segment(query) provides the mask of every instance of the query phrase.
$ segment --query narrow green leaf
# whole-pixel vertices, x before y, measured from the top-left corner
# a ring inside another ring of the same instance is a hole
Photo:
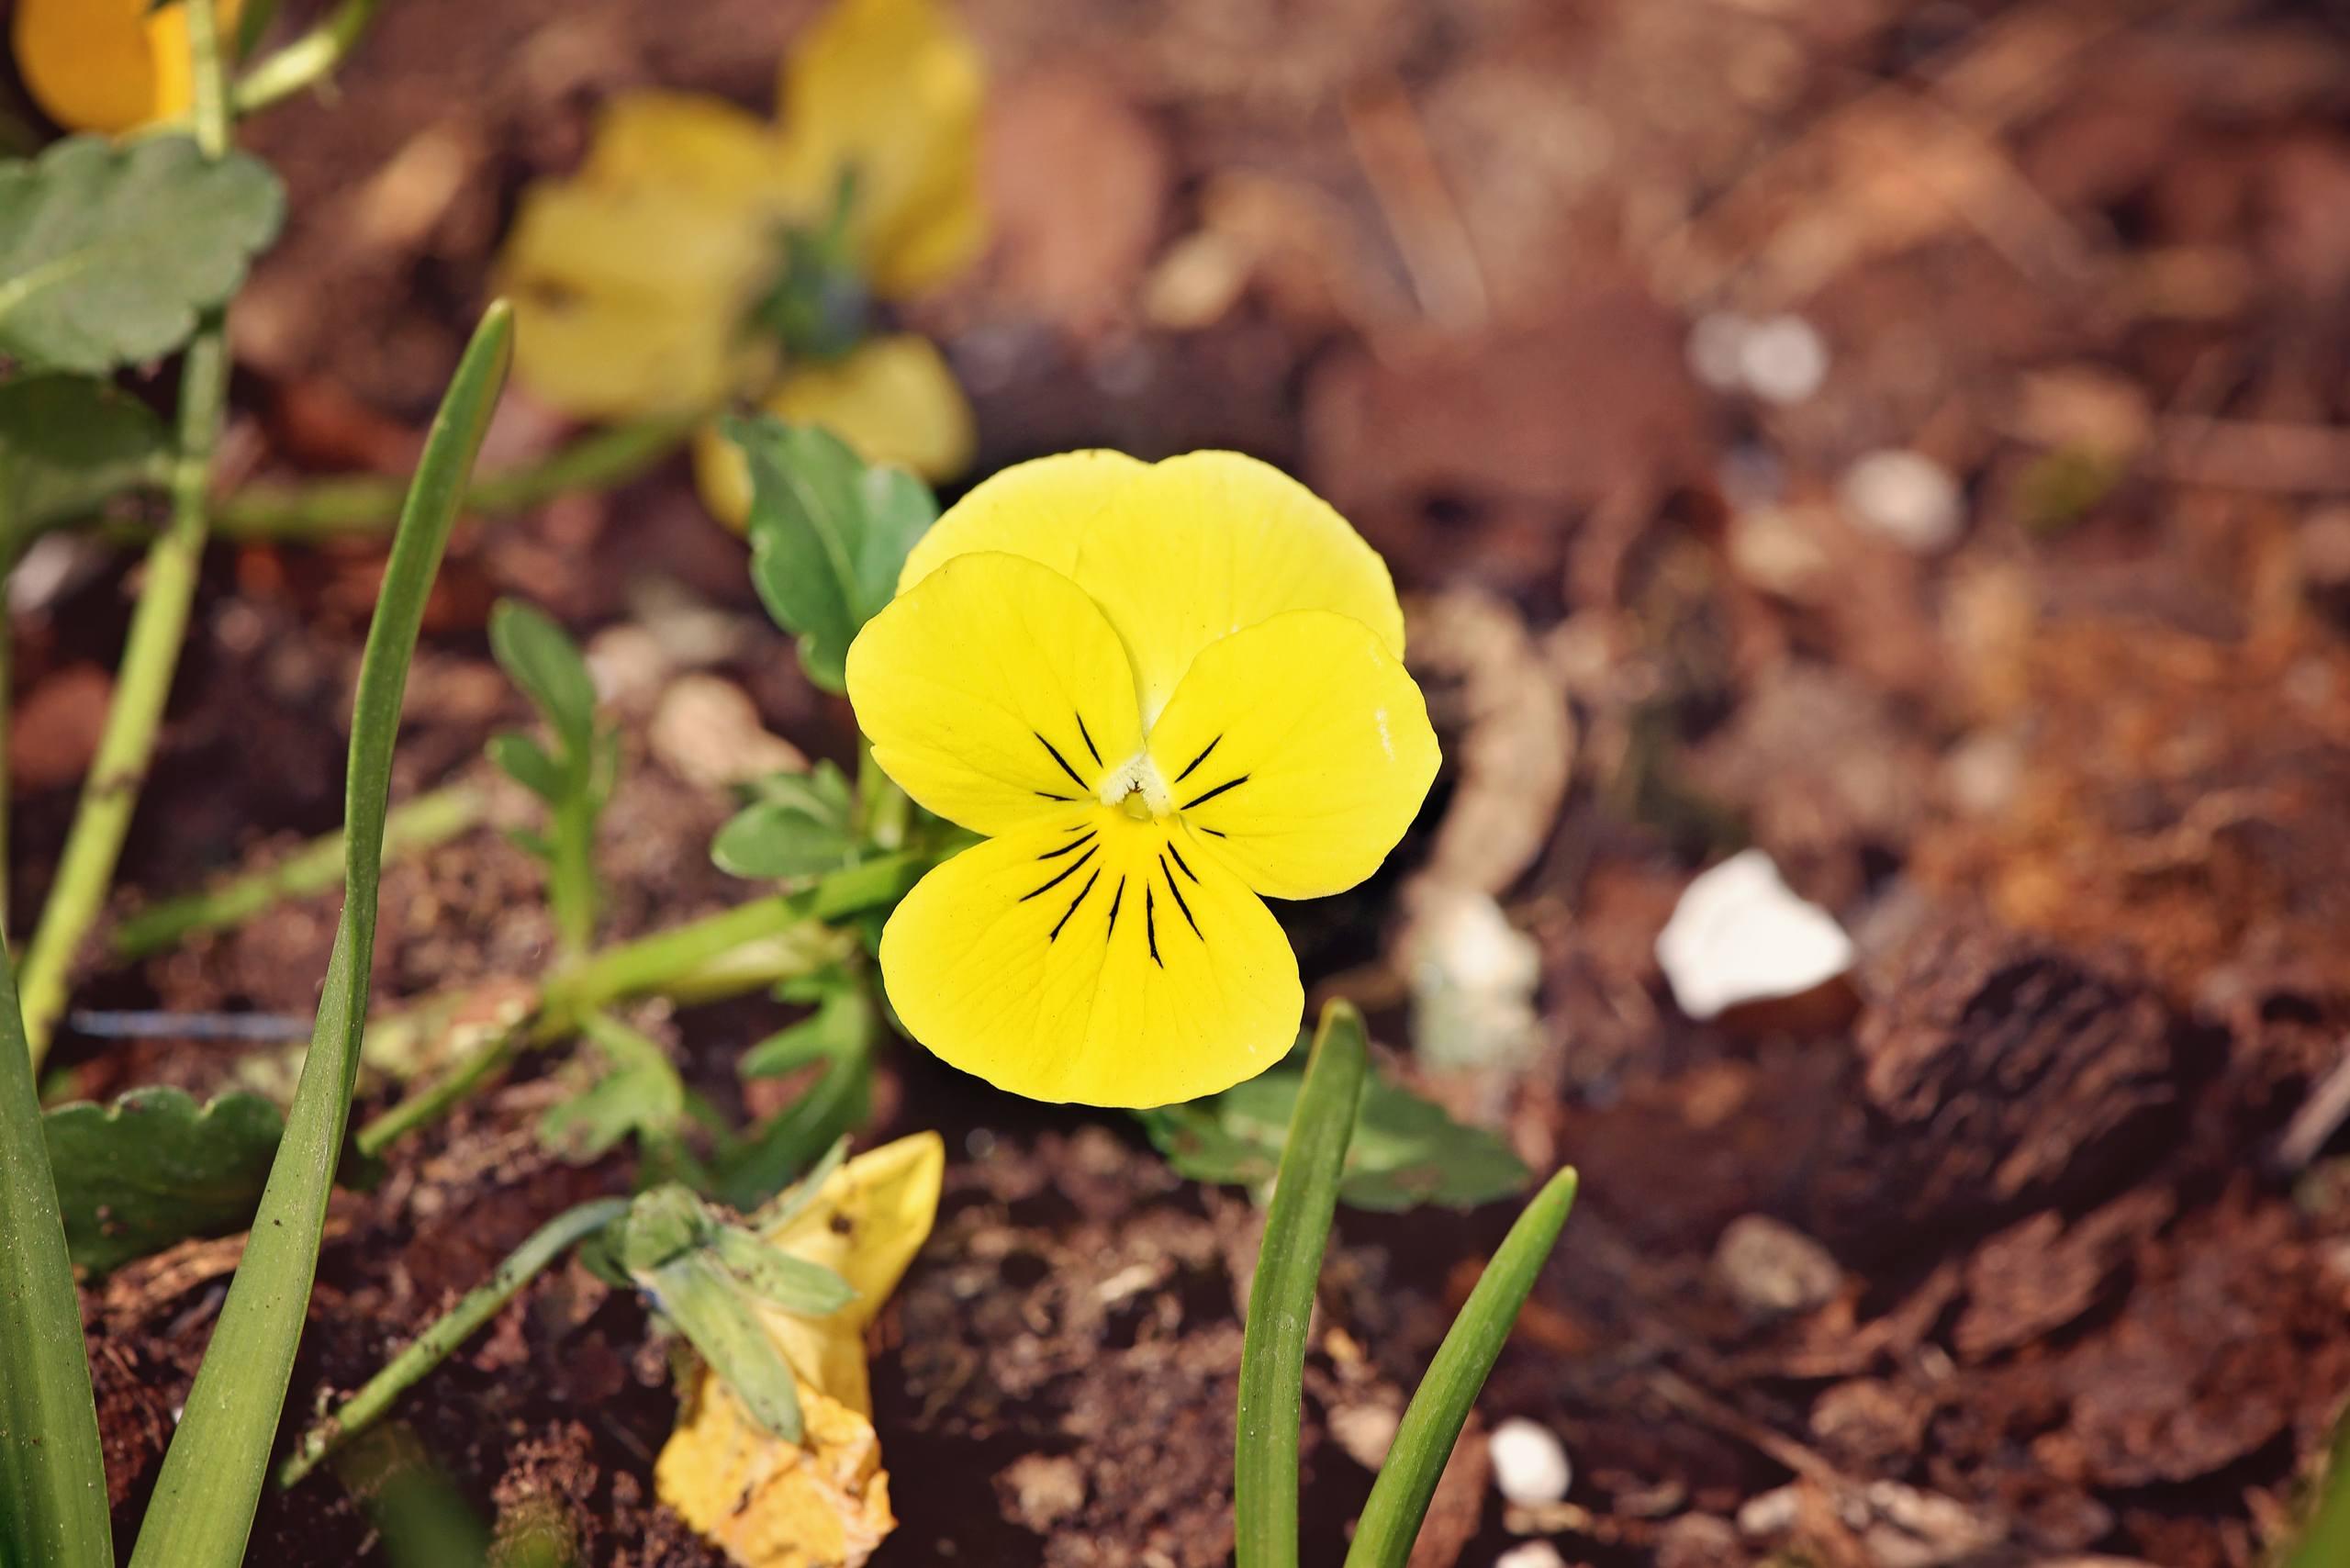
[[[1408,1406],[1365,1506],[1346,1561],[1347,1568],[1401,1568],[1408,1560],[1427,1506],[1462,1426],[1572,1207],[1577,1187],[1576,1172],[1570,1168],[1557,1172],[1520,1215],[1480,1277]]]
[[[186,1238],[224,1234],[250,1226],[283,1132],[283,1116],[271,1102],[251,1093],[225,1094],[203,1105],[177,1087],[157,1086],[130,1090],[109,1106],[83,1102],[57,1107],[44,1116],[44,1128],[68,1241],[75,1263],[101,1274]]]
[[[747,1230],[732,1225],[720,1227],[715,1236],[715,1249],[721,1261],[753,1293],[792,1315],[808,1317],[825,1316],[855,1300],[858,1293],[838,1273],[817,1263],[785,1253]]]
[[[748,524],[754,584],[774,620],[798,636],[801,661],[812,681],[835,693],[844,689],[847,646],[867,619],[889,602],[905,556],[936,517],[935,501],[925,485],[902,470],[867,465],[829,431],[762,418],[727,420],[721,429],[745,454],[755,493]]]
[[[756,778],[748,787],[753,801],[795,808],[822,821],[847,824],[852,806],[851,788],[843,769],[828,759],[820,759],[805,773],[777,772]]]
[[[0,163],[0,351],[39,368],[97,373],[165,354],[193,334],[199,312],[227,299],[241,283],[249,259],[276,236],[284,213],[283,189],[266,163],[240,151],[208,161],[188,136],[154,137],[119,144],[102,137],[76,136],[53,143],[36,162]]]
[[[2282,1561],[2281,1568],[2339,1568],[2350,1560],[2350,1420],[2344,1420],[2337,1428],[2329,1466],[2314,1510],[2300,1539]]]
[[[860,987],[853,983],[837,983],[819,1000],[816,1013],[751,1047],[738,1061],[737,1072],[745,1079],[782,1076],[820,1060],[845,1058],[863,1051],[870,1042],[876,1020]]]
[[[501,668],[539,711],[576,758],[583,753],[593,723],[595,697],[593,682],[579,648],[556,622],[534,607],[514,599],[500,599],[493,607],[487,629],[493,655]]]
[[[493,765],[543,800],[551,803],[562,795],[565,787],[561,767],[532,738],[518,732],[504,732],[491,737],[485,750]]]
[[[637,1282],[710,1366],[741,1397],[746,1409],[768,1430],[789,1443],[801,1440],[802,1417],[790,1368],[757,1320],[743,1286],[708,1249],[696,1248],[648,1271],[632,1271]]]
[[[486,1323],[513,1296],[575,1243],[604,1228],[628,1211],[628,1200],[613,1198],[590,1201],[562,1213],[532,1233],[479,1285],[423,1330],[377,1373],[327,1417],[311,1427],[276,1473],[281,1488],[297,1484],[321,1460],[383,1416],[404,1392],[428,1374]]]
[[[163,1464],[132,1560],[133,1568],[232,1568],[242,1557],[303,1326],[330,1188],[343,1137],[367,1008],[384,827],[403,691],[426,601],[510,357],[511,310],[501,301],[488,309],[461,361],[430,433],[393,545],[360,669],[347,773],[345,902],[300,1083],[249,1242]]]
[[[133,486],[161,481],[169,453],[169,439],[162,421],[141,402],[106,383],[74,375],[23,375],[0,386],[0,518],[17,539],[94,512],[111,497]]]
[[[549,1108],[538,1127],[543,1143],[565,1158],[583,1162],[599,1157],[632,1132],[651,1146],[672,1144],[688,1108],[686,1088],[676,1069],[653,1040],[602,1014],[592,1014],[582,1020],[583,1030],[609,1062],[610,1070],[587,1092]]]
[[[848,864],[854,846],[843,824],[816,817],[798,806],[761,802],[744,808],[722,826],[711,843],[711,860],[721,870],[740,878],[789,881],[824,874]]]
[[[812,1204],[821,1193],[824,1184],[845,1160],[850,1139],[845,1135],[834,1141],[815,1162],[782,1194],[750,1215],[750,1222],[757,1230],[772,1232],[779,1229]]]
[[[0,1561],[66,1568],[110,1568],[115,1562],[100,1440],[76,1295],[9,958],[0,943]]]
[[[1323,1012],[1285,1146],[1270,1208],[1246,1321],[1237,1410],[1235,1473],[1237,1568],[1293,1568],[1298,1560],[1298,1473],[1303,1367],[1316,1282],[1333,1217],[1343,1163],[1368,1070],[1368,1049],[1361,1015],[1348,1003],[1333,1001]]]

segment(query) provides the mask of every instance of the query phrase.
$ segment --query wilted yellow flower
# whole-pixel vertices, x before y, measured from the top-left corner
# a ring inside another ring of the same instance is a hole
[[[715,99],[652,90],[618,96],[605,106],[578,173],[527,190],[498,268],[519,310],[515,373],[539,398],[581,419],[612,419],[708,408],[769,389],[778,369],[773,337],[745,329],[785,270],[787,231],[824,232],[845,195],[848,260],[877,296],[894,299],[943,280],[975,259],[985,234],[976,167],[982,78],[977,48],[934,0],[838,0],[786,56],[779,84],[782,122],[774,126]]]
[[[661,1498],[745,1568],[852,1568],[861,1563],[895,1525],[871,1414],[864,1333],[930,1232],[941,1190],[945,1147],[936,1134],[923,1132],[853,1159],[828,1177],[813,1200],[760,1234],[778,1249],[834,1271],[859,1294],[848,1305],[823,1319],[799,1318],[763,1300],[752,1308],[794,1375],[804,1422],[803,1442],[787,1443],[764,1428],[723,1381],[702,1369],[684,1394],[677,1426],[655,1463],[656,1488]]]
[[[1348,523],[1302,486],[1262,463],[1229,453],[1197,453],[1151,465],[1097,451],[1024,464],[984,481],[942,518],[908,557],[895,599],[862,632],[847,655],[847,689],[876,760],[916,801],[989,839],[928,873],[890,918],[879,951],[889,997],[912,1036],[951,1063],[1027,1097],[1142,1108],[1214,1093],[1273,1065],[1295,1040],[1303,1002],[1294,955],[1262,898],[1305,899],[1343,891],[1376,869],[1418,811],[1439,759],[1421,694],[1403,666],[1404,622],[1385,566]]]
[[[185,6],[153,6],[152,0],[17,0],[11,43],[20,75],[41,110],[67,129],[111,133],[187,113],[192,102],[193,72]],[[234,28],[241,0],[218,0],[218,17],[223,31]]]

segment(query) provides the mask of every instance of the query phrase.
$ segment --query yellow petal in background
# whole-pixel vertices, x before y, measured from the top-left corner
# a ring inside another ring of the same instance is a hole
[[[616,95],[600,107],[576,182],[600,190],[660,189],[746,210],[745,224],[771,222],[783,203],[781,149],[769,124],[730,103],[703,95],[651,89]]]
[[[1436,774],[1439,753],[1420,690],[1383,641],[1360,622],[1326,610],[1286,612],[1213,644],[1195,659],[1149,736],[1152,759],[1183,817],[1259,893],[1291,900],[1326,896],[1349,888],[1375,870],[1414,819]]]
[[[901,573],[899,590],[902,594],[954,556],[990,550],[1021,555],[1073,577],[1084,532],[1118,490],[1147,470],[1147,465],[1119,452],[1090,449],[1039,458],[1002,469],[979,483],[941,516],[912,550]]]
[[[66,129],[114,133],[188,111],[191,100],[192,73],[185,12],[178,5],[151,11],[151,0],[17,0],[12,31],[12,48],[20,74],[41,110]],[[221,0],[218,21],[225,33],[233,29],[240,11],[239,0]]]
[[[1404,621],[1385,564],[1342,517],[1302,485],[1263,462],[1226,452],[1198,452],[1159,462],[1116,492],[1085,532],[1074,577],[1116,626],[1134,663],[1147,723],[1158,715],[1200,650],[1220,638],[1288,610],[1317,608],[1347,615],[1367,626],[1398,659],[1404,651]]]
[[[846,657],[847,691],[878,766],[924,808],[976,832],[994,834],[1044,820],[1066,821],[1092,802],[1107,772],[1132,758],[1142,741],[1129,670],[1116,635],[1095,605],[1070,580],[1031,560],[998,552],[959,556],[887,606],[860,631]]]
[[[934,485],[955,476],[969,465],[975,442],[973,411],[943,356],[929,340],[916,333],[871,339],[837,364],[795,367],[763,402],[764,409],[790,423],[820,425],[833,431],[868,463],[902,465]],[[740,532],[748,516],[753,491],[746,460],[712,426],[698,433],[693,449],[695,478],[704,505],[721,522]]]
[[[975,41],[938,0],[838,0],[787,51],[779,84],[779,117],[789,185],[802,222],[817,222],[829,214],[844,171],[854,178],[853,228],[870,284],[884,297],[901,297],[944,281],[975,261],[986,240],[979,175],[979,123],[985,73]]]
[[[857,1568],[894,1526],[886,1472],[871,1421],[863,1334],[926,1238],[935,1217],[944,1170],[944,1144],[935,1133],[923,1132],[860,1155],[833,1172],[814,1197],[778,1224],[761,1226],[763,1238],[783,1251],[834,1270],[859,1292],[857,1298],[826,1319],[802,1320],[761,1303],[754,1310],[793,1371],[804,1422],[803,1443],[785,1443],[758,1424],[722,1379],[700,1368],[685,1392],[678,1421],[655,1468],[658,1495],[744,1568]],[[789,1193],[772,1207],[789,1208]]]
[[[1265,1070],[1292,1046],[1304,1004],[1293,952],[1265,904],[1193,834],[1168,820],[1136,820],[1115,807],[1099,807],[973,846],[929,873],[900,905],[884,930],[880,962],[890,999],[911,1036],[949,1063],[1025,1098],[1143,1108],[1214,1093]]]

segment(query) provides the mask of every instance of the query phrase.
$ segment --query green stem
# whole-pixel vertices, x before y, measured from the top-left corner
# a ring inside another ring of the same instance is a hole
[[[23,1003],[31,1059],[37,1069],[66,1002],[71,965],[104,903],[148,767],[185,634],[207,530],[207,493],[213,459],[224,423],[229,363],[225,307],[210,314],[189,344],[182,364],[176,454],[171,475],[169,521],[147,552],[141,590],[131,619],[113,698],[49,895],[24,961]],[[230,124],[216,17],[211,5],[199,0],[187,9],[194,66],[192,118],[195,138],[205,157],[218,161],[229,151]]]
[[[567,491],[611,489],[642,475],[673,453],[707,417],[698,412],[690,416],[666,415],[590,432],[528,465],[480,477],[469,489],[464,509],[476,514],[499,515],[525,510]],[[255,485],[227,497],[218,507],[218,531],[226,538],[316,541],[381,533],[396,517],[403,491],[398,480],[370,475],[335,476],[304,485]]]
[[[279,1488],[295,1486],[338,1447],[379,1419],[403,1394],[434,1369],[542,1271],[576,1242],[607,1225],[628,1210],[627,1199],[609,1198],[578,1204],[541,1226],[494,1271],[489,1278],[424,1330],[357,1392],[306,1432],[276,1474]]]
[[[341,883],[345,843],[340,830],[311,841],[269,868],[240,877],[206,891],[159,902],[120,922],[113,930],[112,944],[118,957],[135,959],[175,946],[193,935],[241,925],[281,902],[323,892]],[[485,818],[487,796],[471,786],[456,785],[421,795],[395,808],[386,819],[385,857],[434,846],[468,832]]]
[[[1558,1172],[1524,1210],[1478,1280],[1402,1418],[1362,1513],[1346,1561],[1347,1568],[1403,1568],[1409,1559],[1423,1519],[1466,1417],[1506,1339],[1574,1202],[1577,1174],[1570,1168]]]
[[[574,963],[588,953],[594,943],[598,897],[594,858],[597,802],[584,788],[569,790],[554,805],[550,822],[547,895],[564,965]]]
[[[324,79],[352,53],[372,22],[381,0],[346,0],[306,34],[254,64],[234,84],[234,106],[240,115],[250,115]]]
[[[407,1134],[440,1117],[474,1090],[525,1044],[552,1042],[579,1027],[583,1018],[618,1001],[655,993],[710,1000],[741,993],[802,971],[789,961],[743,962],[744,953],[814,922],[827,922],[893,902],[929,868],[933,857],[911,852],[870,860],[833,874],[802,893],[763,899],[590,955],[548,984],[534,1013],[493,1034],[454,1068],[366,1122],[355,1137],[360,1151],[373,1158]],[[397,1028],[403,1021],[395,1016],[376,1021],[374,1029]],[[443,1009],[456,1004],[445,996],[434,1003]]]
[[[1294,1568],[1298,1561],[1298,1478],[1303,1366],[1317,1279],[1332,1221],[1346,1153],[1367,1077],[1368,1049],[1360,1014],[1346,1002],[1331,1002],[1323,1012],[1284,1147],[1248,1306],[1237,1407],[1235,1472],[1236,1561],[1238,1568]]]

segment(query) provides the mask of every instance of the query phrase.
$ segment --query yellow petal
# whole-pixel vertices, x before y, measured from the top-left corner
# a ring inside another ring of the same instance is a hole
[[[1074,574],[1084,531],[1120,488],[1145,471],[1147,465],[1114,450],[1086,450],[1040,458],[1002,469],[980,482],[945,512],[912,550],[900,576],[899,591],[902,594],[954,556],[976,552],[998,551],[1027,557],[1068,577]]]
[[[795,366],[762,406],[787,422],[819,425],[832,431],[868,463],[901,465],[934,484],[955,476],[969,465],[976,438],[972,410],[946,360],[930,340],[916,333],[869,339],[837,364]],[[711,426],[698,432],[693,446],[694,476],[704,505],[720,521],[739,533],[744,527],[753,496],[748,464],[738,450]]]
[[[1133,758],[1142,739],[1130,674],[1116,634],[1095,604],[1067,578],[1031,560],[997,552],[961,555],[887,606],[865,626],[848,651],[847,691],[878,764],[919,803],[950,821],[990,835],[1068,812],[1075,802],[1091,801],[1109,770]]]
[[[186,55],[185,17],[168,11],[148,18],[148,0],[17,0],[12,31],[12,48],[18,70],[33,97],[49,117],[70,129],[114,132],[138,126],[158,116],[157,47],[169,42],[175,28],[179,53]]]
[[[986,237],[978,167],[984,73],[972,39],[935,0],[837,0],[787,53],[779,84],[780,119],[789,182],[806,220],[829,213],[842,171],[851,171],[856,183],[852,220],[869,280],[884,297],[900,297],[942,281],[975,260]]]
[[[722,1378],[697,1370],[682,1401],[677,1426],[657,1459],[655,1474],[659,1497],[743,1568],[853,1568],[863,1563],[895,1525],[877,1439],[868,1417],[802,1382],[798,1387],[806,1439],[802,1444],[784,1443],[754,1420]]]
[[[1221,638],[1289,610],[1318,608],[1346,615],[1368,627],[1397,659],[1404,649],[1403,617],[1385,565],[1343,518],[1296,481],[1264,463],[1229,452],[1199,452],[1159,462],[1114,492],[1085,530],[1074,577],[1119,631],[1136,669],[1146,723],[1156,718],[1201,650]]]
[[[1304,1005],[1293,952],[1264,903],[1182,824],[1095,805],[972,847],[934,870],[902,902],[886,926],[879,954],[889,996],[910,1034],[942,1058],[1009,1092],[1039,1100],[1137,1108],[1187,1100],[1223,1090],[1276,1062],[1293,1042]]]
[[[1435,776],[1439,754],[1420,691],[1383,640],[1360,622],[1324,610],[1287,612],[1211,644],[1193,662],[1149,735],[1152,760],[1188,826],[1207,835],[1216,849],[1259,893],[1287,899],[1320,897],[1349,888],[1375,870],[1414,819]]]
[[[605,191],[657,188],[771,216],[746,218],[747,223],[770,222],[782,203],[781,149],[769,124],[722,100],[701,95],[643,89],[613,96],[599,110],[577,182]]]
[[[794,1372],[822,1394],[858,1412],[870,1412],[863,1335],[929,1234],[938,1206],[945,1160],[944,1142],[937,1134],[924,1131],[855,1157],[831,1174],[819,1195],[779,1226],[763,1228],[765,1238],[784,1251],[834,1271],[859,1294],[827,1318],[803,1319],[761,1303],[754,1307]]]

